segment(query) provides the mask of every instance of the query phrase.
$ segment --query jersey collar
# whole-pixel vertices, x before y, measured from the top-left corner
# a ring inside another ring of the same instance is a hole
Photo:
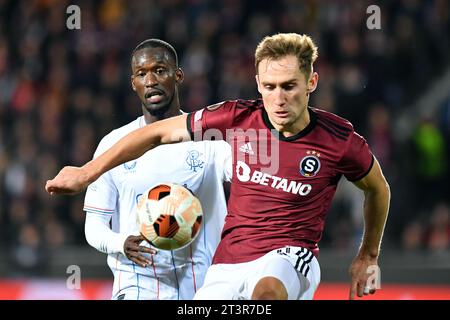
[[[308,125],[302,130],[296,134],[292,136],[288,137],[284,137],[280,132],[275,129],[270,121],[267,113],[264,108],[262,110],[263,120],[266,126],[269,130],[274,130],[278,132],[277,138],[282,141],[286,141],[289,142],[294,141],[300,138],[305,136],[310,132],[312,131],[316,124],[317,116],[315,112],[309,107],[307,107],[310,117],[310,121]]]

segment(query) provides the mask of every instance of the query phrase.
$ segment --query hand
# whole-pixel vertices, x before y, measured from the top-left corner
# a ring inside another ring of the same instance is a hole
[[[363,295],[373,294],[377,291],[374,285],[368,282],[368,278],[373,274],[369,272],[369,267],[376,267],[376,270],[379,270],[378,265],[377,258],[372,257],[367,255],[358,255],[353,261],[350,267],[349,271],[351,278],[351,286],[349,298],[350,300],[354,300],[356,293],[358,297],[363,297]]]
[[[82,167],[74,167],[66,166],[60,171],[56,177],[51,180],[47,180],[45,188],[49,194],[54,195],[62,194],[73,195],[78,193],[86,189],[90,182],[87,174]]]
[[[142,252],[152,254],[156,254],[157,250],[143,246],[138,245],[146,239],[142,235],[136,236],[131,235],[125,240],[124,245],[124,252],[128,259],[143,267],[151,264],[152,262],[140,253]]]

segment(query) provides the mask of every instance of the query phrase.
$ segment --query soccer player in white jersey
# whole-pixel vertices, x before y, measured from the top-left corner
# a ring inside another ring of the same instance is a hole
[[[211,263],[214,252],[219,242],[226,212],[226,203],[222,182],[231,178],[231,148],[226,142],[203,142],[188,142],[158,147],[135,160],[116,167],[104,174],[88,187],[84,207],[86,214],[85,234],[89,244],[100,251],[108,254],[107,262],[114,275],[114,281],[112,299],[192,299],[195,293],[202,285],[206,271]],[[130,123],[111,132],[102,139],[95,153],[94,158],[101,154],[130,132],[151,123],[181,114],[177,87],[183,82],[183,72],[178,66],[177,53],[171,45],[159,39],[149,39],[138,45],[133,52],[131,62],[132,72],[131,81],[132,87],[141,100],[143,115]],[[204,212],[204,222],[200,234],[192,244],[184,249],[174,251],[158,250],[151,248],[139,233],[136,222],[136,205],[141,195],[152,185],[166,182],[177,183],[187,187],[200,199]]]

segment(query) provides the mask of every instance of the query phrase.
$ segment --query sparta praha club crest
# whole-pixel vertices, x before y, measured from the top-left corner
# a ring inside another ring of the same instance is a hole
[[[314,177],[319,171],[321,166],[320,159],[319,161],[320,154],[314,152],[304,157],[300,162],[300,172],[302,176],[307,177]]]

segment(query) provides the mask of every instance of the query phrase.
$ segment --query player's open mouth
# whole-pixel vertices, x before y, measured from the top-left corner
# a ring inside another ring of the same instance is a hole
[[[164,94],[164,93],[158,90],[159,91],[152,91],[148,93],[146,93],[145,97],[147,101],[154,104],[154,103],[158,103],[162,101]]]

